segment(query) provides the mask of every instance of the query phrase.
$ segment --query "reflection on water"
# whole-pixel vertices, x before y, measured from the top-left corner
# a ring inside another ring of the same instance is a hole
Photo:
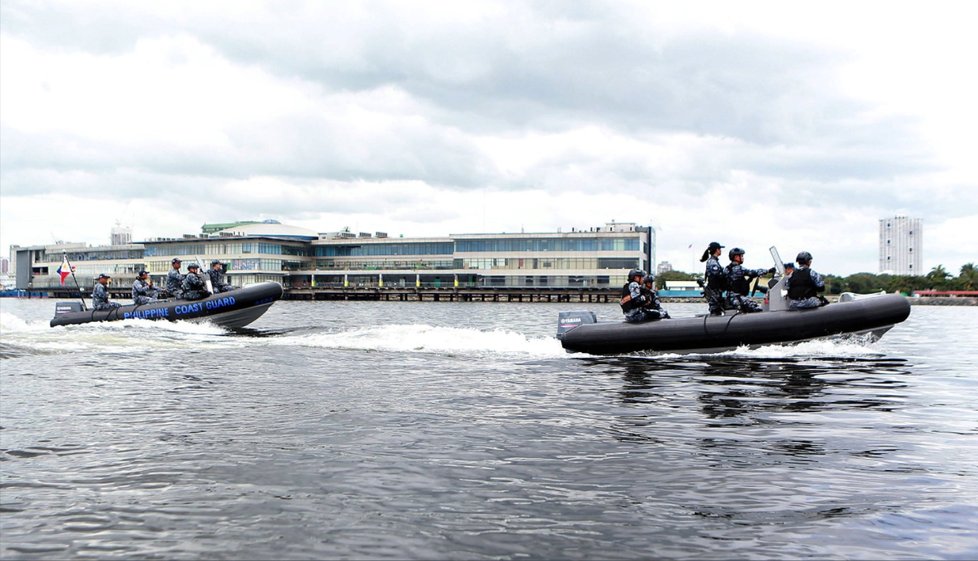
[[[552,335],[556,308],[544,305],[283,303],[247,329],[230,332],[208,326],[144,322],[50,330],[48,308],[5,307],[0,317],[0,557],[5,559],[98,558],[423,558],[427,559],[758,558],[965,558],[977,556],[978,482],[978,415],[973,404],[978,384],[962,355],[976,318],[918,311],[875,346],[856,341],[747,349],[712,355],[593,357],[565,354]],[[942,339],[957,341],[955,354],[943,352]]]

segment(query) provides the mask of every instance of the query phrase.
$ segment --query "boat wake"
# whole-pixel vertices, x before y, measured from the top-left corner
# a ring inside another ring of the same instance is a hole
[[[538,358],[567,356],[558,340],[548,337],[533,338],[517,332],[504,330],[482,330],[466,328],[441,327],[422,324],[404,324],[362,328],[330,332],[283,336],[271,339],[269,344],[287,346],[296,346],[367,351],[381,351],[476,355],[522,355]]]

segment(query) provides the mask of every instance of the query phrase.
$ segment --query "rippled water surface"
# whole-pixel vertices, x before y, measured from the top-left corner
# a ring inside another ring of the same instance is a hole
[[[727,558],[970,559],[978,557],[978,372],[978,308],[914,307],[910,318],[876,343],[820,342],[709,355],[598,357],[565,354],[553,336],[559,304],[279,302],[249,329],[233,333],[208,325],[138,321],[49,329],[54,302],[2,299],[0,305],[0,556],[5,559],[100,558],[301,559],[305,558],[544,559]],[[704,305],[669,305],[674,316],[693,315]],[[592,305],[604,319],[617,316],[612,305]]]

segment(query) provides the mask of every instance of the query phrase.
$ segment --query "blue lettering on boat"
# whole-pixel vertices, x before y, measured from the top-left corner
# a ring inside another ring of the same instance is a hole
[[[209,301],[205,303],[207,310],[214,310],[234,305],[235,301],[234,297],[228,296]]]
[[[169,317],[169,308],[155,308],[157,309],[135,310],[129,312],[125,312],[123,315],[124,319],[134,319],[132,318],[149,319],[163,317]]]
[[[187,304],[175,306],[174,310],[177,315],[184,315],[201,312],[204,309],[202,303],[197,302]]]

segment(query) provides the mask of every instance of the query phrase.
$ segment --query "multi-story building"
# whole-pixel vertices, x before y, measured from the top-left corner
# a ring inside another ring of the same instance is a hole
[[[922,270],[923,237],[921,219],[902,216],[879,219],[879,272],[901,275],[920,275],[925,274]]]
[[[439,238],[390,238],[383,234],[341,232],[321,235],[312,245],[315,257],[315,268],[297,272],[304,278],[296,280],[313,286],[332,285],[389,285],[523,287],[603,287],[623,285],[629,269],[635,268],[649,269],[654,253],[654,229],[629,223],[611,223],[603,227],[566,232],[538,233],[457,234]]]
[[[273,221],[229,223],[229,228],[214,231],[214,225],[204,225],[202,234],[189,234],[179,238],[159,238],[117,246],[90,247],[80,243],[11,248],[17,270],[17,288],[55,288],[61,285],[57,270],[65,253],[73,266],[80,285],[90,287],[96,276],[103,272],[113,275],[117,288],[130,285],[140,269],[146,269],[159,283],[171,267],[171,260],[178,256],[185,264],[198,260],[205,269],[214,258],[224,263],[230,282],[237,286],[264,281],[275,281],[291,288],[324,286],[527,287],[609,287],[623,285],[630,268],[654,269],[655,229],[628,223],[610,223],[605,226],[567,232],[530,233],[462,234],[428,238],[392,238],[381,232],[356,234],[349,231],[319,234]]]

